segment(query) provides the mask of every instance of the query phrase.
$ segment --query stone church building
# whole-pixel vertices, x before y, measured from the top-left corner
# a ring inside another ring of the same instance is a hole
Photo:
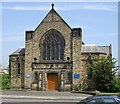
[[[9,56],[9,72],[11,79],[11,83],[13,87],[22,88],[26,88],[34,90],[39,90],[44,91],[49,90],[70,91],[76,89],[76,87],[80,84],[82,89],[93,87],[94,87],[94,82],[89,77],[89,71],[86,66],[87,63],[92,61],[102,55],[106,55],[111,54],[111,45],[109,46],[104,46],[88,45],[84,44],[83,40],[82,39],[82,29],[80,28],[71,28],[55,10],[53,3],[51,9],[35,30],[26,31],[25,34],[25,48],[19,48]]]

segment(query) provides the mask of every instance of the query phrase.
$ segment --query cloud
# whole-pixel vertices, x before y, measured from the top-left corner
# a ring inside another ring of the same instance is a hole
[[[35,10],[44,11],[47,10],[45,11],[49,10],[49,7],[45,7],[44,5],[44,7],[42,6],[36,7],[38,6],[14,6],[12,7],[3,7],[3,9],[13,10],[20,11],[24,11],[27,10],[25,11],[31,10]]]
[[[50,1],[55,2],[118,2],[120,0],[73,0],[75,1],[71,0],[2,0],[2,2],[52,2]]]
[[[114,11],[115,9],[116,8],[112,6],[100,5],[86,5],[81,8],[83,9],[96,10],[101,10],[110,11]]]
[[[56,10],[64,11],[79,10],[83,9],[84,10],[99,10],[112,11],[116,11],[117,9],[117,8],[113,6],[103,5],[70,5],[66,6],[57,6]],[[11,10],[22,11],[38,11],[36,10],[41,11],[47,11],[51,8],[47,6],[14,6],[12,7],[3,7],[3,9]]]
[[[59,8],[58,6],[58,10],[62,10],[66,11],[73,10],[98,10],[111,11],[116,11],[117,9],[117,8],[113,6],[103,5],[77,5],[75,6],[71,5],[73,6],[61,7]]]

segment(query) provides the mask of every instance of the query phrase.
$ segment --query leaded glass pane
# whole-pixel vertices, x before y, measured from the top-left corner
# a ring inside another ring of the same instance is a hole
[[[55,30],[51,30],[53,31],[49,31],[46,35],[45,33],[45,39],[43,41],[43,52],[42,50],[43,54],[43,60],[63,60],[64,56],[64,50],[65,44],[63,36],[57,31]]]

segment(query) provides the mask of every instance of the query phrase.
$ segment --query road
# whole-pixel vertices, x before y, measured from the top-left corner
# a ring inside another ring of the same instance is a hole
[[[12,102],[4,102],[1,104],[75,104],[77,103],[69,102],[21,102],[23,103],[19,102],[20,103]]]
[[[88,94],[73,93],[69,92],[65,92],[51,91],[39,91],[23,90],[19,90],[21,91],[16,90],[14,91],[2,91],[2,104],[75,104],[81,100],[86,98],[87,97],[92,96]]]
[[[2,100],[2,104],[75,104],[81,100],[77,100],[69,99],[65,100],[53,99],[45,100],[32,98],[30,99],[26,98],[28,99],[24,98],[14,98],[16,99],[12,98],[3,98]]]

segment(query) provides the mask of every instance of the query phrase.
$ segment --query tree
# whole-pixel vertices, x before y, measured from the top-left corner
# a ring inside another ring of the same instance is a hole
[[[109,55],[108,56],[104,56],[100,57],[100,59],[93,63],[88,65],[88,69],[92,72],[91,76],[92,74],[91,78],[95,81],[95,86],[96,90],[104,92],[115,92],[116,88],[115,87],[115,83],[116,83],[114,79],[115,78],[115,74],[118,69],[118,65],[117,67],[116,64],[117,61]]]
[[[8,74],[2,74],[2,89],[10,89],[11,88],[10,79]]]

